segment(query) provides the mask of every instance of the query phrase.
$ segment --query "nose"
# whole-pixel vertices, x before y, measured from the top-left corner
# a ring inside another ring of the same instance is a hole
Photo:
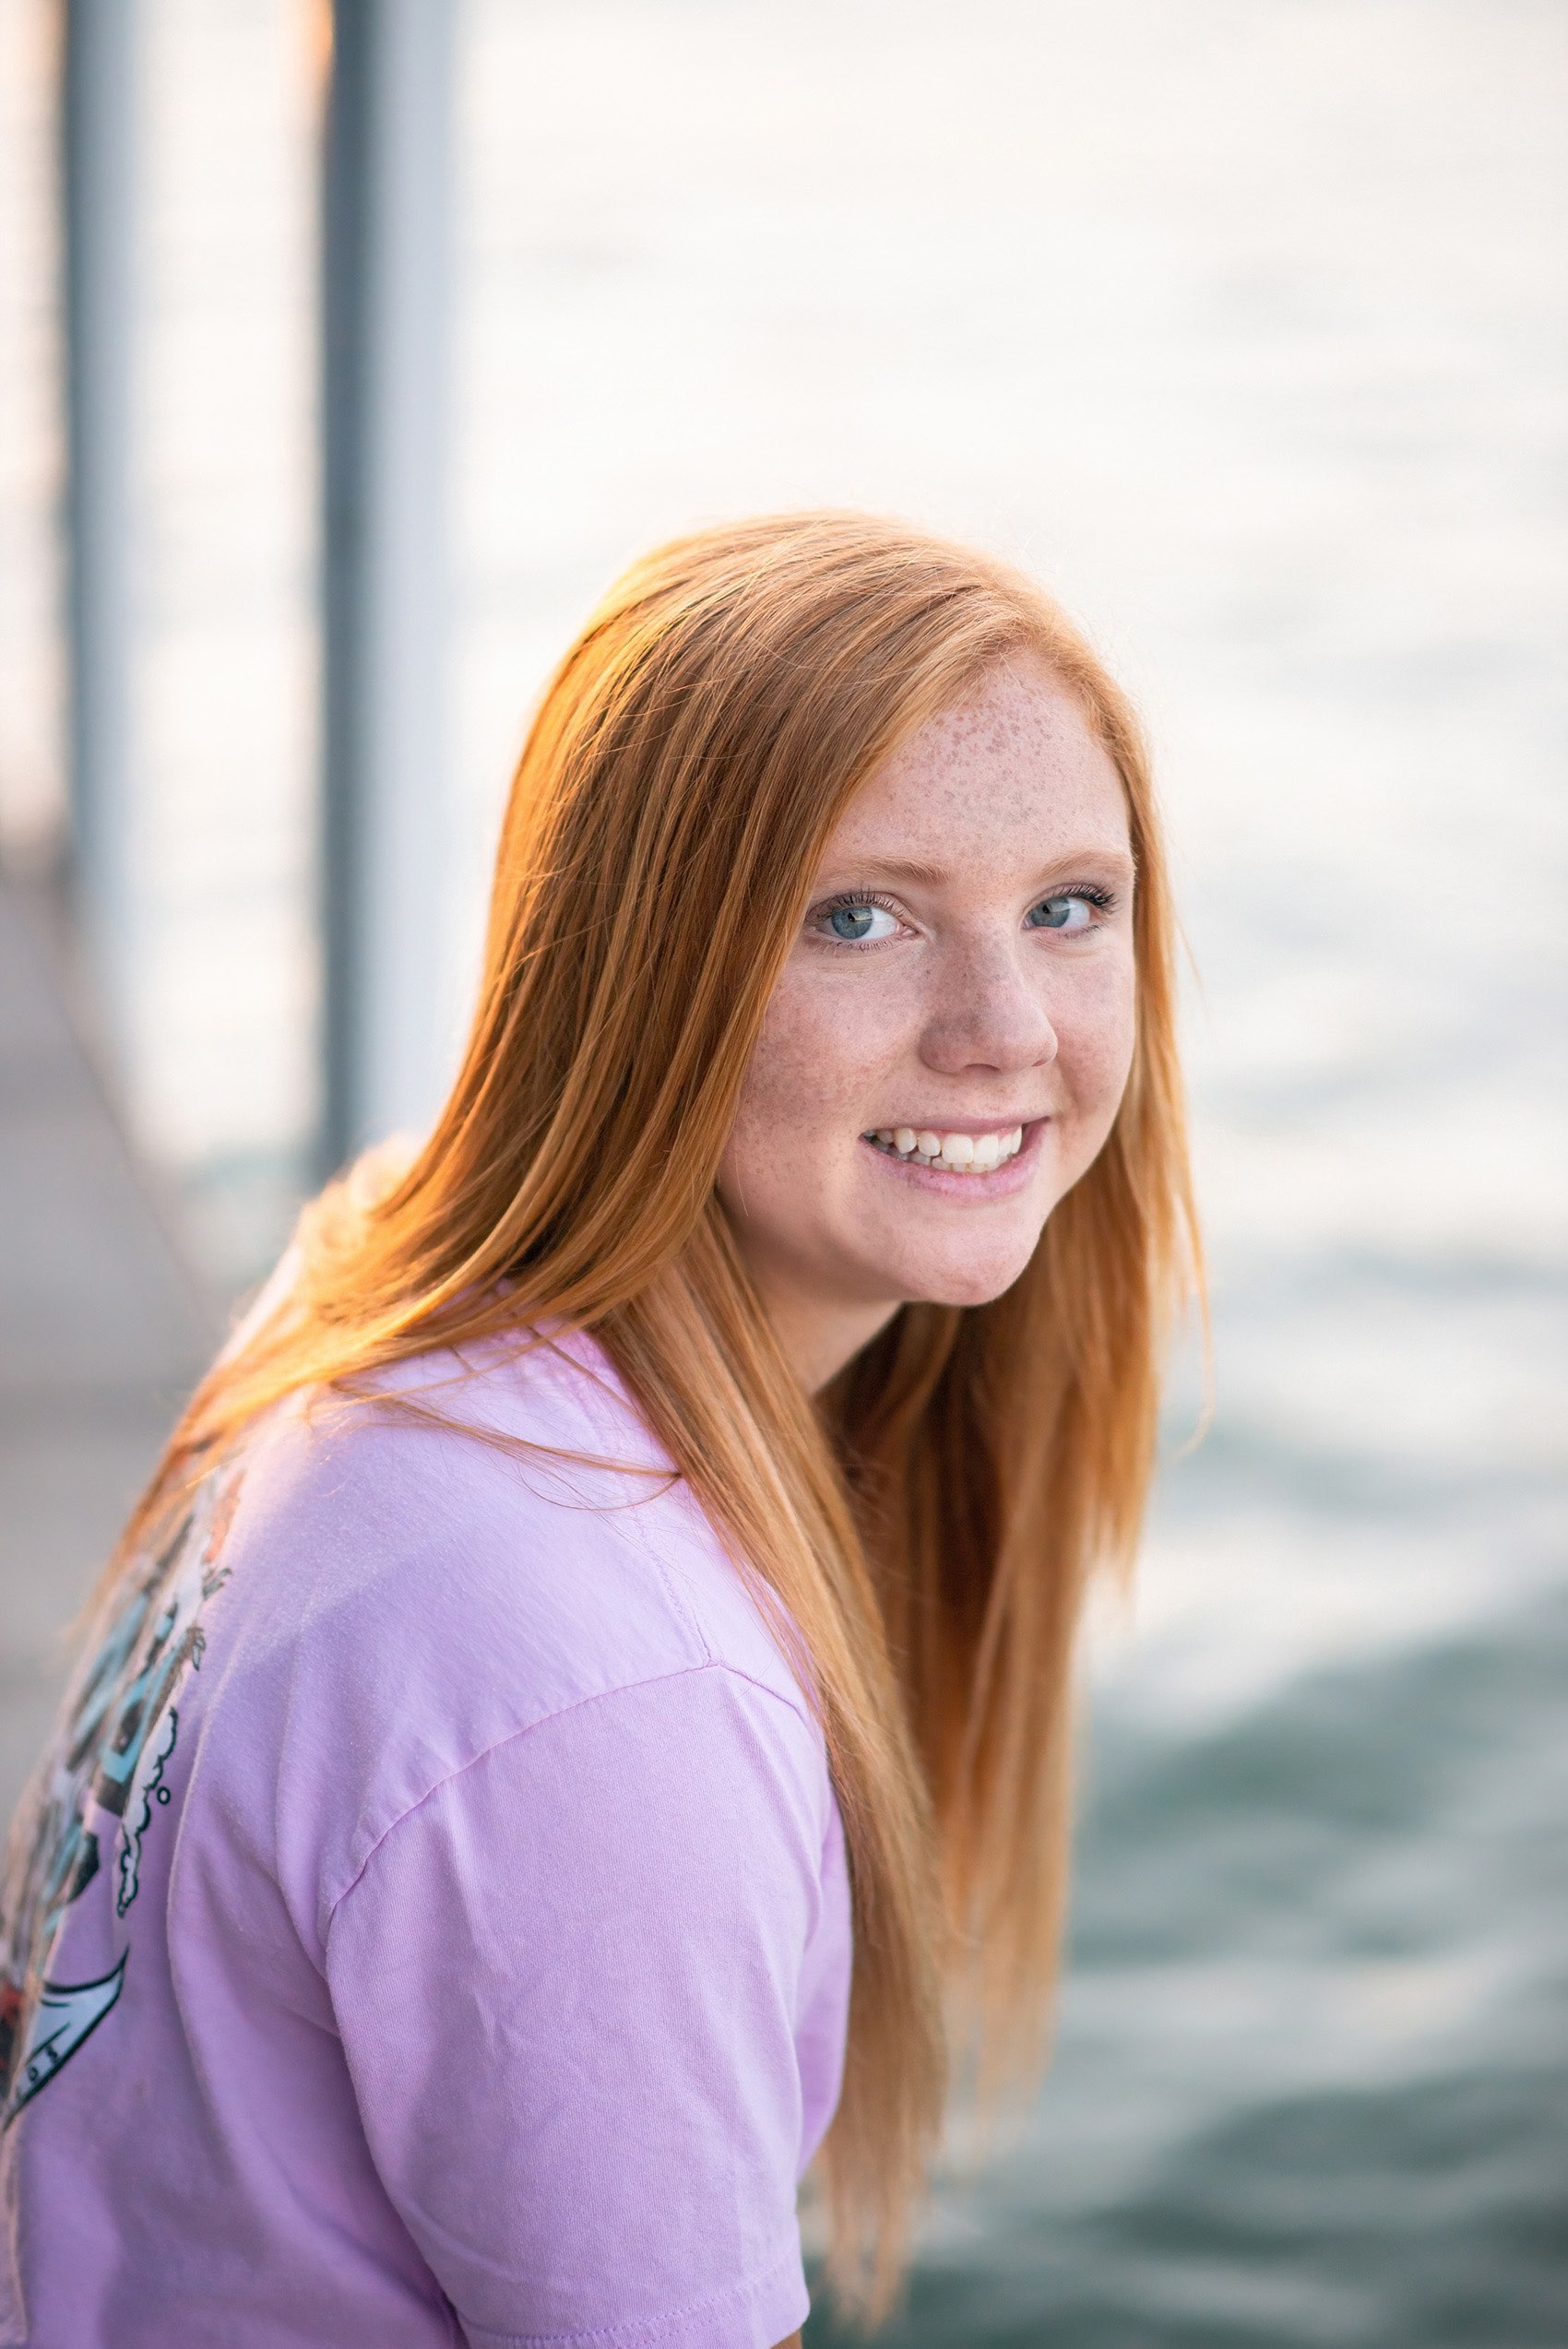
[[[921,1045],[921,1058],[932,1071],[948,1075],[984,1073],[1012,1074],[1048,1064],[1057,1057],[1058,1038],[1040,991],[1040,973],[1026,973],[1008,943],[970,944],[932,973],[933,988]]]

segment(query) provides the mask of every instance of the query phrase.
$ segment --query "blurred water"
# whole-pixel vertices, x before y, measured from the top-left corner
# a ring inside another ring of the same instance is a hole
[[[1559,2349],[1567,2336],[1568,1897],[1562,1850],[1568,1770],[1560,1725],[1568,1646],[1562,1478],[1472,1461],[1379,1464],[1349,1430],[1339,1446],[1235,1431],[1222,1424],[1207,1451],[1168,1475],[1146,1572],[1178,1604],[1103,1676],[1096,1696],[1072,1953],[1055,2069],[1024,2138],[973,2180],[946,2185],[896,2344],[1062,2344],[1062,2349],[1265,2349],[1265,2344]],[[1307,1310],[1359,1311],[1382,1289],[1413,1338],[1425,1313],[1453,1320],[1447,1294],[1409,1300],[1411,1283],[1351,1262]],[[1562,1296],[1499,1284],[1504,1326],[1548,1355],[1560,1341]],[[1284,1287],[1221,1316],[1221,1334],[1256,1316],[1289,1344],[1293,1299]],[[842,2337],[824,2316],[807,2330],[817,2349]]]
[[[1167,1468],[1133,1616],[1097,1626],[1079,1892],[1056,2069],[1024,2137],[969,2188],[944,2186],[897,2344],[1562,2349],[1568,2342],[1568,1940],[1561,1848],[1565,1773],[1553,1714],[1568,1660],[1564,1444],[1564,645],[1568,643],[1568,16],[1545,0],[468,0],[465,32],[453,863],[442,884],[443,974],[456,1035],[499,796],[529,700],[588,601],[626,554],[701,516],[809,500],[899,510],[1023,555],[1085,616],[1145,706],[1158,749],[1197,971],[1187,1018],[1198,1157],[1214,1253],[1218,1413],[1207,1442]],[[303,18],[279,0],[151,0],[165,132],[149,366],[156,408],[147,865],[159,943],[137,1095],[145,1133],[184,1173],[214,1260],[237,1276],[271,1241],[309,1106],[303,825],[310,706],[302,182],[311,116]],[[1171,1453],[1191,1418],[1190,1364],[1172,1412]]]

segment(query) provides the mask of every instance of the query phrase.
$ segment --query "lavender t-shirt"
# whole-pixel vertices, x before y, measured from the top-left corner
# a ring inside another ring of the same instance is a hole
[[[830,2118],[840,2083],[851,1948],[842,1838],[818,1726],[729,1557],[683,1482],[633,1472],[665,1464],[597,1347],[578,1337],[565,1350],[492,1351],[462,1383],[451,1356],[426,1357],[398,1375],[445,1413],[613,1466],[529,1456],[374,1408],[325,1417],[288,1406],[200,1489],[180,1539],[137,1567],[71,1696],[7,1916],[14,2056],[1,2156],[7,2254],[0,2258],[0,2339],[51,2349],[423,2348],[459,2342],[604,2349],[769,2349],[805,2317],[795,2188]]]

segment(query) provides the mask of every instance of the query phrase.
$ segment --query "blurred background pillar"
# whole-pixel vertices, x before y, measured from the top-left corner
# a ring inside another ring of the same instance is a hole
[[[447,542],[446,516],[454,0],[335,0],[325,144],[323,244],[324,639],[322,911],[324,932],[324,1104],[319,1159],[328,1172],[368,1139],[429,1122],[444,1077],[439,977],[444,937]]]
[[[139,0],[64,0],[60,129],[66,424],[65,507],[68,749],[73,895],[100,1013],[117,1044],[133,952],[131,867],[131,512],[138,67],[141,28]]]

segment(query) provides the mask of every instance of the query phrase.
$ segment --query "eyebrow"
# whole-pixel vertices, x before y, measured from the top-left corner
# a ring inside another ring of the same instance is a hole
[[[884,877],[915,885],[940,888],[952,878],[951,870],[916,860],[873,856],[854,861],[846,860],[840,870],[862,878]],[[1064,872],[1080,863],[1110,864],[1134,872],[1136,861],[1127,851],[1103,847],[1075,848],[1055,859],[1046,870]]]
[[[918,861],[879,857],[863,860],[865,869],[871,872],[918,885],[941,886],[949,876],[944,869]]]

